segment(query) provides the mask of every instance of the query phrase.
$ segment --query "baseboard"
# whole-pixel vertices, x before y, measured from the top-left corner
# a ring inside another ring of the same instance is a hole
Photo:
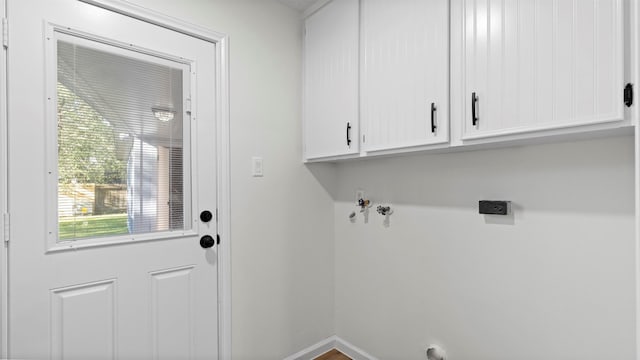
[[[376,358],[370,355],[363,350],[336,336],[331,336],[295,354],[285,358],[284,360],[312,360],[321,355],[333,349],[336,349],[348,356],[354,360],[377,360]]]
[[[337,337],[336,336],[332,336],[313,345],[295,354],[285,358],[284,360],[311,360],[335,348],[335,345]]]
[[[341,352],[348,356],[354,360],[379,360],[363,350],[344,340],[336,336],[335,348]]]

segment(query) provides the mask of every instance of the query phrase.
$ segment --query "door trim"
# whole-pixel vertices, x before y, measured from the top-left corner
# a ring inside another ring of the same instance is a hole
[[[0,110],[0,143],[4,144],[0,149],[0,215],[4,219],[0,219],[0,261],[2,265],[0,269],[0,358],[8,358],[8,264],[6,236],[10,235],[5,227],[4,217],[8,212],[8,123],[8,113],[7,104],[8,100],[7,63],[7,50],[3,45],[0,57]],[[6,0],[0,0],[0,19],[6,19]],[[6,36],[2,30],[1,35],[4,41]]]
[[[217,153],[215,158],[218,208],[216,217],[218,233],[222,239],[218,248],[218,325],[219,359],[231,359],[231,291],[230,214],[230,190],[229,83],[229,72],[228,35],[186,22],[159,12],[120,0],[77,0],[85,3],[99,7],[139,20],[215,44],[216,70],[215,99],[217,105],[215,119]],[[5,214],[8,208],[7,159],[8,144],[7,81],[8,68],[6,61],[7,52],[4,48],[0,57],[0,109],[0,141],[5,145],[0,148],[0,213]],[[6,305],[8,301],[7,283],[8,279],[8,268],[6,244],[1,238],[0,255],[0,289],[2,293],[0,300],[1,343],[0,348],[0,357],[7,358],[8,345],[7,320],[8,310]],[[6,0],[0,0],[0,18],[6,18]],[[4,221],[0,221],[0,237],[4,237],[5,229]]]
[[[637,106],[637,98],[634,104],[629,110],[631,114],[632,123],[635,127],[634,132],[634,151],[635,157],[634,161],[635,209],[635,305],[635,322],[636,360],[640,355],[640,111]],[[630,1],[630,21],[628,33],[630,34],[629,41],[630,47],[629,51],[631,60],[630,63],[630,73],[629,78],[634,85],[637,92],[640,82],[640,35],[640,7],[637,1]]]

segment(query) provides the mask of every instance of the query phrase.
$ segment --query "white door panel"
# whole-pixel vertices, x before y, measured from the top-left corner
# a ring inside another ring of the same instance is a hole
[[[115,278],[110,280],[55,289],[50,290],[51,306],[51,354],[53,358],[91,358],[99,354],[107,358],[113,358],[117,357],[116,338],[116,292],[117,284]],[[86,318],[88,313],[92,314],[92,318]]]
[[[217,287],[217,250],[215,246],[205,250],[199,244],[200,237],[207,234],[216,237],[216,222],[203,223],[197,218],[201,210],[216,210],[215,135],[215,44],[204,41],[81,2],[71,0],[31,1],[9,0],[8,13],[11,28],[8,54],[9,78],[9,205],[12,240],[9,249],[9,358],[96,359],[184,359],[218,358]],[[91,42],[108,44],[135,53],[185,64],[188,89],[183,89],[191,101],[190,117],[185,104],[185,121],[189,123],[191,157],[183,167],[191,176],[189,192],[193,203],[184,212],[191,218],[184,231],[100,237],[50,243],[47,239],[58,236],[45,219],[57,220],[57,179],[52,178],[56,159],[56,122],[56,56],[51,51],[51,31],[57,27]]]

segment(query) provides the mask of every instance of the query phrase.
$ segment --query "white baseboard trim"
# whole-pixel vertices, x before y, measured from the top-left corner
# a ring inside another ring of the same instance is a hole
[[[335,339],[336,339],[335,348],[344,354],[348,356],[354,360],[379,360],[363,350],[344,340],[336,336]]]
[[[332,336],[313,345],[295,354],[285,358],[284,360],[311,360],[318,356],[323,354],[335,348],[336,336]]]
[[[331,336],[295,354],[285,358],[284,360],[312,360],[321,355],[333,349],[336,349],[348,356],[354,360],[377,360],[376,358],[370,355],[363,350],[336,336]]]

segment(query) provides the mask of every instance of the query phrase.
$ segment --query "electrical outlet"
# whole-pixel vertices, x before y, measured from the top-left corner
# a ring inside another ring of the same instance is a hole
[[[510,206],[509,201],[502,201],[481,200],[479,203],[479,214],[500,215],[507,215],[509,207]]]
[[[360,199],[366,200],[365,199],[365,194],[364,190],[360,189],[357,189],[356,192],[356,196],[355,201],[357,204]]]

